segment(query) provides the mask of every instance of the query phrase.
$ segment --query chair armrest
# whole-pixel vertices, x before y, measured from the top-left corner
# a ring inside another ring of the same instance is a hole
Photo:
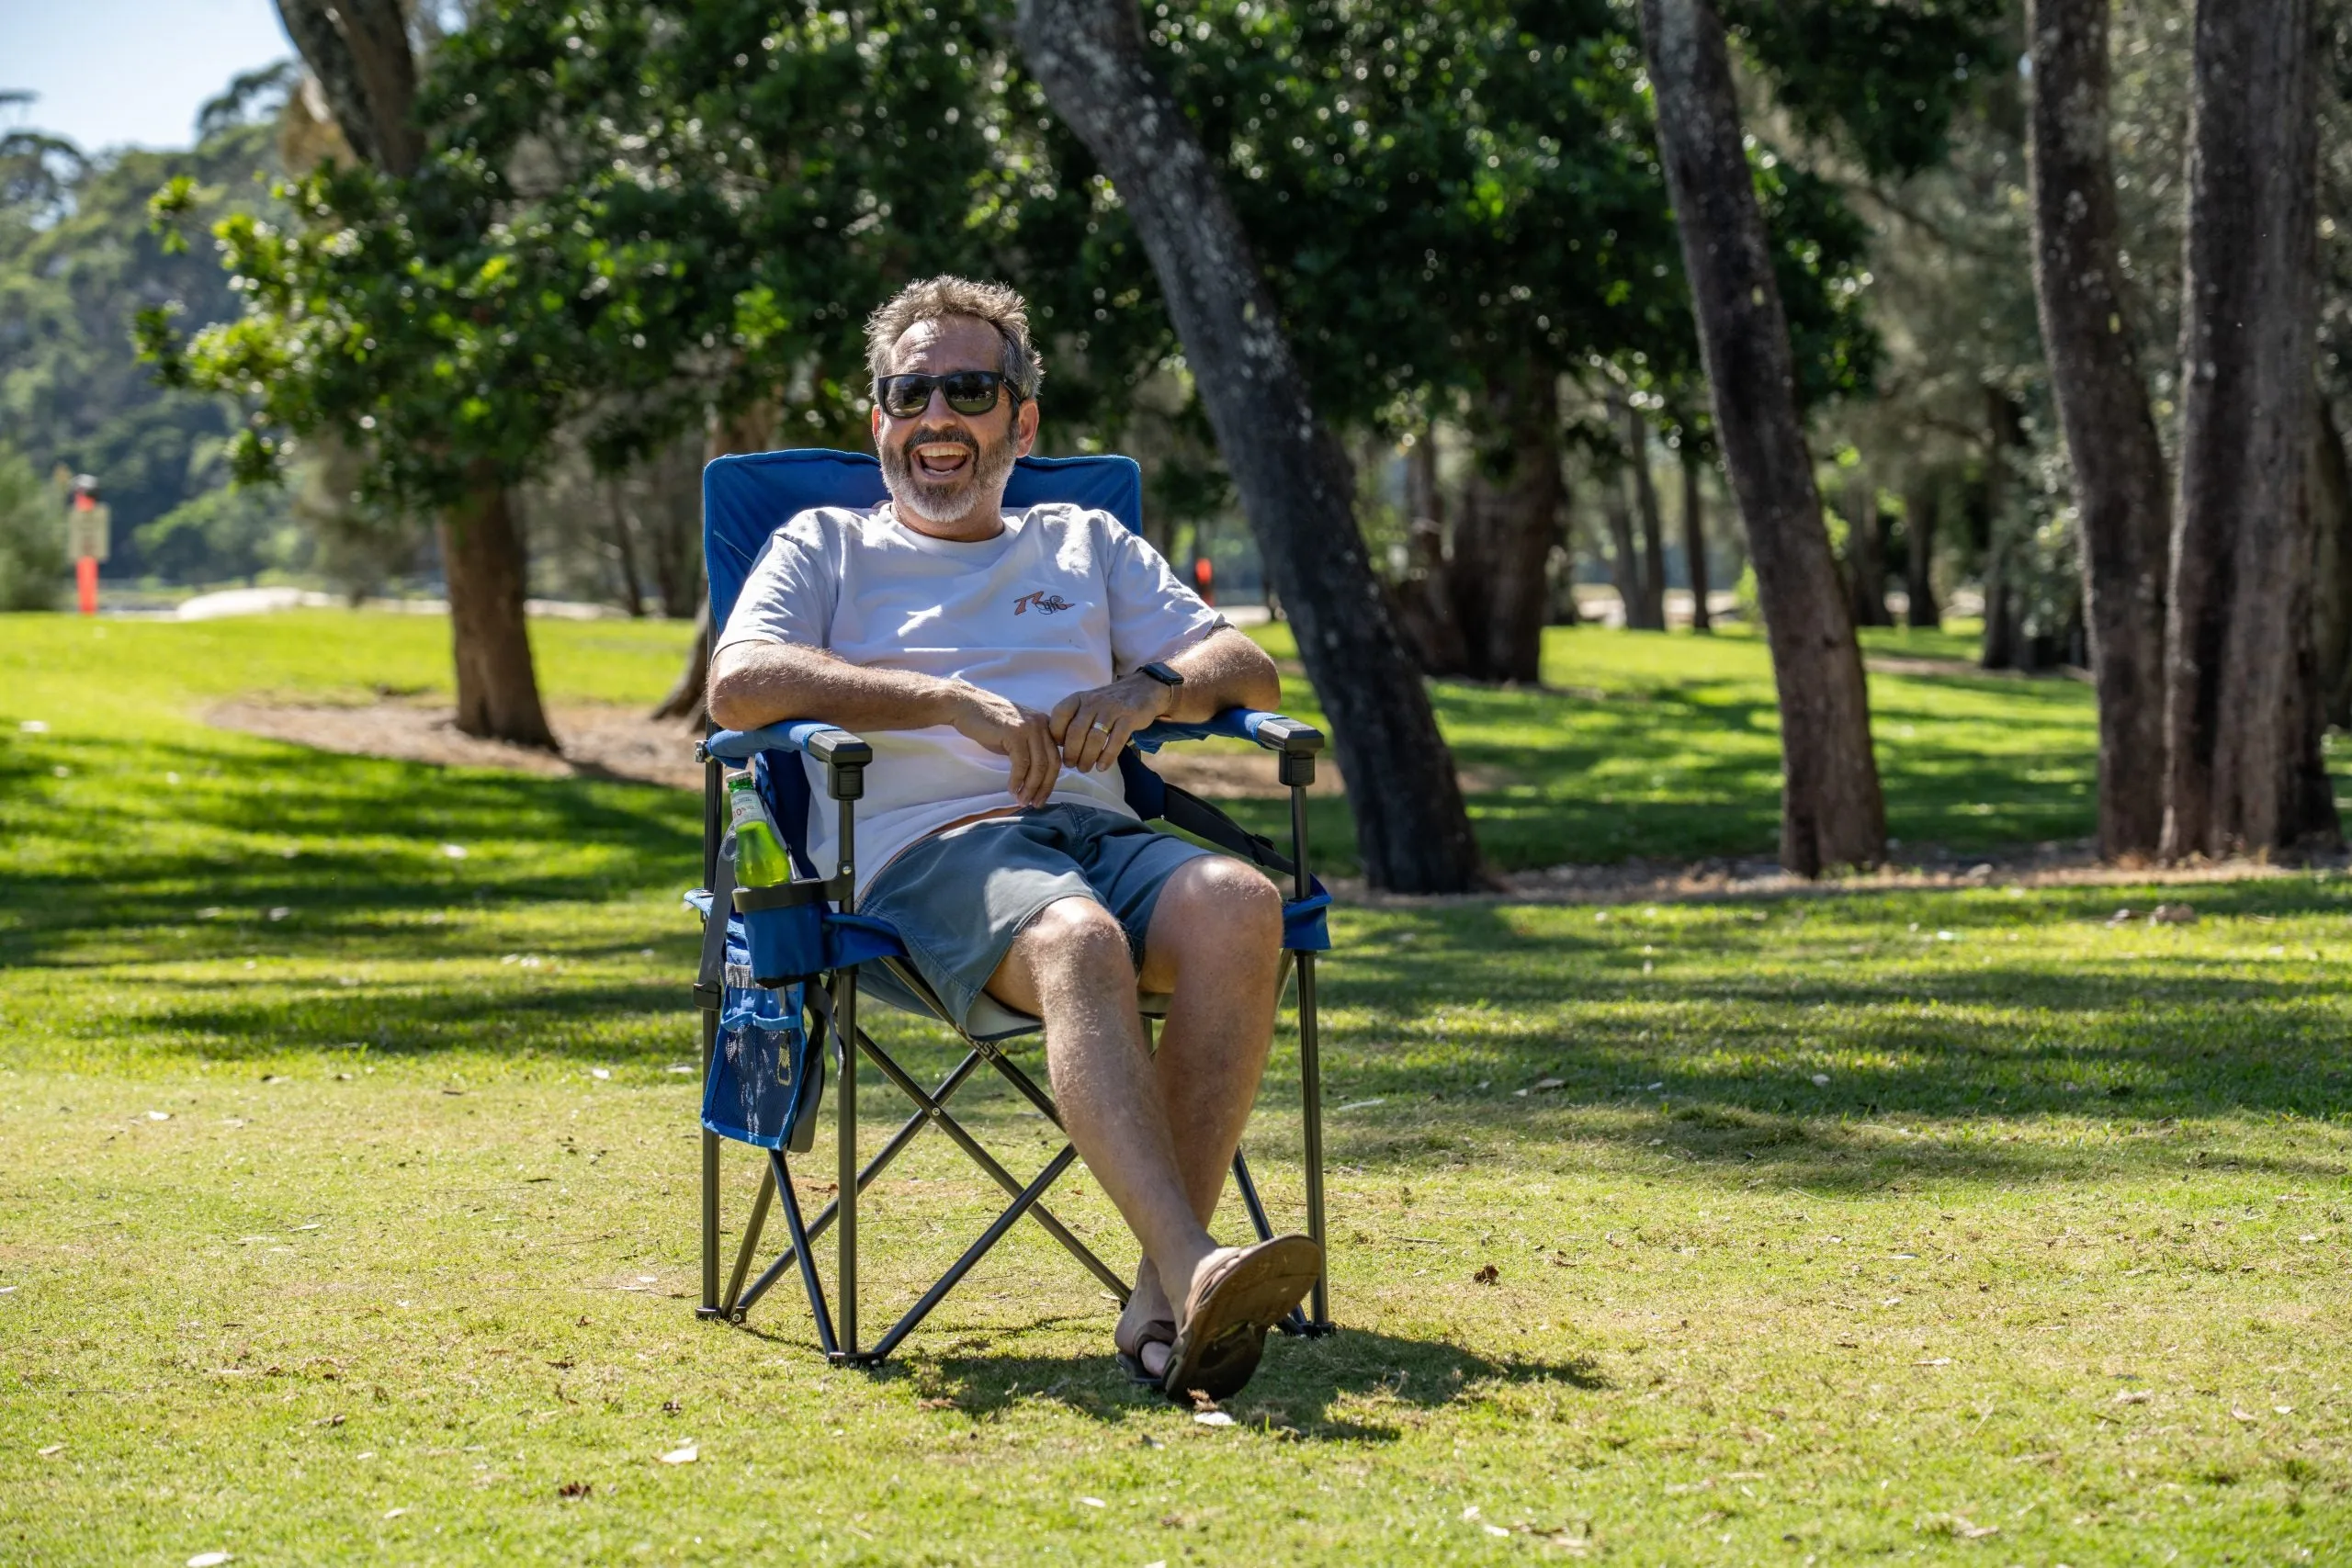
[[[857,736],[820,721],[795,721],[746,731],[718,730],[697,744],[697,758],[717,757],[726,761],[744,761],[764,750],[801,751],[826,764],[861,766],[872,761],[872,747]]]
[[[856,799],[863,794],[863,769],[872,761],[872,746],[854,734],[819,721],[795,721],[746,731],[718,730],[696,743],[696,760],[718,759],[741,763],[765,750],[800,751],[827,766],[828,793],[836,800]]]
[[[1187,724],[1162,720],[1136,734],[1132,739],[1141,750],[1155,751],[1170,741],[1221,737],[1247,739],[1288,757],[1314,757],[1325,745],[1325,737],[1317,728],[1279,713],[1236,707],[1224,710],[1204,724]]]

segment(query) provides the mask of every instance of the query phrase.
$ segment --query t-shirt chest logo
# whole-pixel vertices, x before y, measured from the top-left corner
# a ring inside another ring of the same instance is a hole
[[[1016,616],[1026,614],[1032,607],[1044,615],[1055,615],[1079,607],[1057,594],[1040,590],[1022,596],[1013,603],[1013,613]]]

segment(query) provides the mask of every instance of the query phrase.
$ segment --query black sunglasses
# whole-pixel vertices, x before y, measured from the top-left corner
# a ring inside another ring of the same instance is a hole
[[[1017,403],[1020,394],[1009,385],[1001,372],[966,370],[939,374],[904,374],[877,378],[874,383],[875,400],[888,416],[900,420],[919,417],[929,406],[934,389],[943,389],[948,407],[959,414],[973,416],[988,413],[998,405],[1001,389]]]

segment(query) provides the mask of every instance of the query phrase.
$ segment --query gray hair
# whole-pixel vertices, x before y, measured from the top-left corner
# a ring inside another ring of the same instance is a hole
[[[910,283],[873,313],[865,325],[869,371],[876,378],[892,373],[895,346],[907,331],[919,323],[959,316],[977,319],[995,328],[1003,343],[1002,372],[1007,385],[1023,400],[1035,400],[1043,381],[1043,365],[1030,339],[1027,303],[1017,291],[1002,284],[977,281],[952,276],[941,276]]]

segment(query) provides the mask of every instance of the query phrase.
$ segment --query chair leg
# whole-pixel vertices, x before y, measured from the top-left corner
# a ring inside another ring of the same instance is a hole
[[[1324,1265],[1312,1291],[1306,1331],[1317,1336],[1332,1330],[1329,1299],[1329,1246],[1325,1201],[1318,1029],[1316,987],[1316,959],[1312,952],[1297,953],[1298,1008],[1305,1177],[1309,1236],[1324,1253]]]
[[[888,1354],[989,1250],[1011,1229],[1076,1158],[1075,1147],[1068,1144],[999,1217],[876,1344],[869,1358],[876,1362]]]
[[[862,1047],[899,1090],[919,1104],[966,1155],[1009,1194],[1017,1197],[1023,1190],[1012,1175],[939,1101],[925,1094],[912,1077],[869,1038],[860,1034]],[[1029,1211],[1037,1223],[1112,1292],[1124,1308],[1131,1291],[1129,1285],[1039,1203]],[[1009,1066],[997,1058],[999,1067]]]
[[[719,1193],[719,1138],[705,1127],[700,1134],[700,1190],[701,1266],[700,1300],[696,1316],[708,1318],[721,1315],[718,1299]],[[708,1084],[718,1034],[718,1012],[707,1008],[700,1010],[702,1039],[702,1082]]]
[[[842,969],[835,977],[834,1006],[840,1067],[837,1092],[837,1199],[838,1261],[837,1290],[840,1348],[828,1352],[834,1359],[854,1363],[865,1359],[858,1348],[857,1214],[858,1179],[856,1114],[857,1061],[857,976],[854,967]]]
[[[862,1193],[895,1158],[932,1118],[932,1112],[922,1110],[907,1120],[861,1171],[856,1185]],[[739,1321],[797,1260],[797,1247],[789,1247],[731,1305]],[[935,1099],[942,1102],[951,1097],[979,1063],[979,1053],[972,1051],[935,1090]],[[837,1216],[838,1201],[826,1204],[808,1225],[807,1234],[811,1242],[821,1236]]]
[[[775,1176],[772,1168],[763,1171],[762,1181],[738,1253],[725,1293],[720,1302],[721,1314],[734,1321],[741,1321],[742,1312],[738,1309],[745,1280],[761,1238],[769,1209],[775,1196]]]
[[[1232,1174],[1256,1235],[1261,1242],[1272,1239],[1270,1219],[1264,1208],[1243,1154],[1238,1148],[1233,1164]],[[1310,1333],[1309,1321],[1303,1307],[1295,1306],[1278,1325],[1285,1335],[1301,1336]]]
[[[1242,1152],[1237,1149],[1234,1158],[1232,1171],[1234,1179],[1257,1237],[1261,1242],[1271,1240],[1272,1236],[1270,1222]]]
[[[831,1359],[840,1355],[832,1320],[827,1310],[792,1179],[781,1151],[770,1150],[770,1169],[775,1190],[781,1200],[802,1279],[818,1332],[820,1350]]]

